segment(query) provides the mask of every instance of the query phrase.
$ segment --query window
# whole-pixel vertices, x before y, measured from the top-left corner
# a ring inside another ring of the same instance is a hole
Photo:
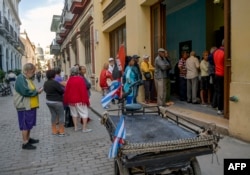
[[[126,27],[124,23],[123,25],[122,25],[111,32],[110,33],[110,57],[111,57],[115,58],[118,52],[120,45],[123,44],[126,46]]]

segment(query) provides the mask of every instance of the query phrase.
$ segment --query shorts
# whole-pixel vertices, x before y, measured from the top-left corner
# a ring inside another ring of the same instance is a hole
[[[209,88],[209,83],[210,77],[208,76],[202,76],[201,79],[201,84],[200,89],[203,90],[208,90]]]
[[[72,117],[77,117],[79,116],[81,118],[88,118],[88,109],[87,105],[79,104],[77,104],[73,106],[71,105],[69,105],[70,111]]]
[[[33,109],[21,111],[17,111],[18,113],[19,129],[22,130],[31,130],[36,124],[36,108],[33,108]]]

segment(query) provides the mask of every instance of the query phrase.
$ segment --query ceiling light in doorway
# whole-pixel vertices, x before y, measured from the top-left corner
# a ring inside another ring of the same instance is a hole
[[[219,4],[220,2],[220,0],[214,0],[213,3],[215,4]]]

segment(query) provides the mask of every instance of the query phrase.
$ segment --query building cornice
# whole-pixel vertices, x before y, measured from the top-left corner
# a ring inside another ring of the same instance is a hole
[[[17,22],[18,22],[19,25],[21,25],[21,21],[19,17],[18,10],[19,9],[16,9],[13,3],[11,2],[13,1],[7,0],[9,1],[5,1],[8,3],[10,8],[11,8],[12,12],[15,17]],[[20,1],[16,3],[20,4],[18,3],[22,0],[19,0]]]

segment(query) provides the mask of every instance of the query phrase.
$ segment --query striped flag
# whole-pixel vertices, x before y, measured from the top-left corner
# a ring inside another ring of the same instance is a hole
[[[113,158],[117,156],[118,150],[124,142],[126,135],[126,131],[125,127],[124,116],[122,116],[121,115],[120,120],[116,128],[113,142],[111,147],[109,151],[108,157],[111,158]]]
[[[113,81],[111,82],[110,91],[108,94],[101,99],[101,103],[103,107],[105,107],[110,103],[112,99],[116,98],[118,95],[117,95],[121,88],[121,84],[120,82],[115,80],[116,81]]]

